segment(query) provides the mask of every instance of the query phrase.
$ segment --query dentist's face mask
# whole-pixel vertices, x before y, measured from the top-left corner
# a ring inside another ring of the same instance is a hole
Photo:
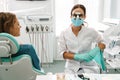
[[[76,13],[72,15],[72,19],[71,20],[74,26],[77,27],[81,26],[83,23],[84,22],[82,18],[81,18],[83,15],[84,14]]]

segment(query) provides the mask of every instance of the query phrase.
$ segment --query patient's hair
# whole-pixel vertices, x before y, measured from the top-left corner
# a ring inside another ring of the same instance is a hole
[[[4,33],[2,32],[6,33],[10,33],[10,27],[13,27],[15,22],[16,16],[15,14],[8,12],[0,12],[0,33]]]

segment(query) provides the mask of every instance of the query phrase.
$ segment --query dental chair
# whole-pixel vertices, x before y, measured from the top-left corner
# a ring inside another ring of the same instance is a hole
[[[35,80],[37,75],[44,75],[46,74],[42,71],[38,70],[37,69],[33,67],[32,63],[31,58],[30,56],[26,54],[20,56],[14,57],[10,57],[14,54],[16,54],[19,49],[20,46],[19,45],[15,38],[11,35],[6,33],[0,33],[0,80]]]

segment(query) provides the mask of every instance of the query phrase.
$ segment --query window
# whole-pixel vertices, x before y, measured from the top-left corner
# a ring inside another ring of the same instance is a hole
[[[104,13],[106,18],[107,14],[109,14],[109,16],[107,17],[115,19],[120,19],[120,8],[119,10],[120,6],[120,0],[109,0],[106,2],[105,2],[104,6],[105,4],[105,10],[106,12]],[[107,2],[109,1],[109,5]]]

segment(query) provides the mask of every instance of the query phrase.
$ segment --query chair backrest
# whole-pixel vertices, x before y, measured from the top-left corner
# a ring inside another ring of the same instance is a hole
[[[18,51],[20,46],[19,45],[15,38],[11,35],[7,33],[0,33],[0,57],[7,57],[13,54],[17,53],[17,51]]]
[[[17,50],[18,52],[20,46],[19,45],[15,38],[11,35],[6,33],[0,33],[0,80],[35,80],[36,76],[38,75],[45,74],[45,73],[34,68],[32,64],[31,57],[28,55],[22,55],[15,57],[12,58],[11,55],[17,53]]]

